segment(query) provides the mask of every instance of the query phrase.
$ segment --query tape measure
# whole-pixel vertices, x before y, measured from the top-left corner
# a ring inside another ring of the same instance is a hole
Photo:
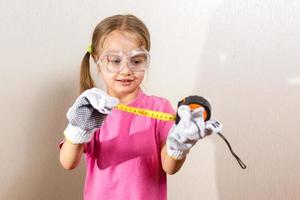
[[[166,121],[176,121],[176,125],[179,122],[180,118],[178,114],[174,115],[167,113],[145,109],[138,108],[122,104],[118,104],[116,107],[117,109],[134,114],[144,116],[161,120]],[[204,107],[205,111],[204,112],[204,117],[205,121],[210,119],[211,111],[211,107],[209,103],[205,98],[198,96],[190,96],[183,99],[179,102],[178,103],[178,107],[182,105],[187,105],[193,110],[200,107]]]
[[[200,96],[196,96],[197,95],[193,96],[189,96],[185,98],[178,102],[178,107],[182,105],[188,105],[192,111],[198,108],[203,107],[204,109],[204,121],[206,121],[210,119],[211,115],[211,106],[209,102],[204,98]],[[180,120],[180,118],[177,112],[176,117],[176,123],[177,125]]]
[[[144,116],[161,120],[168,121],[175,121],[176,117],[176,115],[174,115],[167,113],[156,111],[145,109],[138,108],[129,106],[122,104],[118,104],[116,107],[116,108],[125,112],[133,113],[134,114]]]

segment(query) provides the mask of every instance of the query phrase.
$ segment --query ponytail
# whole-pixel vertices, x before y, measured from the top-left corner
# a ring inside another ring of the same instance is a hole
[[[88,52],[87,51],[83,58],[81,63],[80,78],[80,93],[84,92],[86,90],[94,87],[95,85],[93,80],[92,79],[90,72],[90,66],[89,62],[90,58],[90,53]]]

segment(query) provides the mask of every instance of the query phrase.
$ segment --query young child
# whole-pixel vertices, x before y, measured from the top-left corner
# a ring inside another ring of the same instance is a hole
[[[64,132],[65,140],[61,142],[60,161],[64,169],[74,169],[78,164],[83,154],[85,154],[86,162],[86,179],[84,189],[84,200],[98,200],[102,199],[111,200],[125,199],[144,200],[165,200],[167,195],[166,174],[174,174],[180,169],[191,147],[200,139],[212,132],[208,127],[208,123],[203,121],[203,109],[198,109],[192,112],[188,106],[179,106],[178,113],[181,119],[176,126],[173,121],[166,121],[130,113],[116,108],[118,104],[144,109],[174,114],[175,112],[168,100],[155,96],[148,96],[141,90],[140,85],[143,80],[145,72],[149,66],[150,58],[149,52],[150,48],[150,37],[147,29],[143,22],[133,15],[117,15],[106,18],[96,26],[93,34],[91,46],[82,61],[80,78],[81,94],[67,113],[69,123]],[[97,65],[97,69],[106,86],[106,92],[94,87],[94,83],[91,77],[89,64],[90,56]],[[215,123],[210,120],[210,124]]]

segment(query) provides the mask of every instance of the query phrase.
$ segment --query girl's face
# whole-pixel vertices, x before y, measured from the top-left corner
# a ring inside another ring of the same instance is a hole
[[[135,72],[128,68],[128,63],[124,65],[122,70],[118,72],[114,72],[108,71],[107,67],[99,65],[100,69],[100,73],[104,82],[106,85],[108,94],[119,98],[123,98],[129,95],[136,96],[138,92],[140,85],[143,80],[145,72],[141,71]],[[118,31],[113,31],[108,35],[104,41],[100,53],[112,51],[121,51],[127,53],[133,50],[142,50],[142,48],[136,40],[134,36],[127,33],[122,32]]]

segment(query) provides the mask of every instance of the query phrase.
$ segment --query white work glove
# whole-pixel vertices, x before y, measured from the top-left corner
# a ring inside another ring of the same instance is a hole
[[[181,105],[178,109],[178,113],[180,120],[176,126],[175,123],[171,129],[170,129],[168,137],[166,142],[167,148],[167,152],[169,156],[175,159],[183,159],[189,152],[191,148],[195,145],[197,141],[215,132],[219,132],[222,128],[221,123],[215,120],[209,120],[204,123],[204,108],[202,107],[198,108],[193,111],[191,111],[189,106],[185,105]]]
[[[107,115],[111,112],[112,108],[118,104],[119,100],[106,94],[105,92],[97,88],[92,88],[85,91],[78,97],[73,105],[69,109],[67,113],[67,118],[69,122],[67,127],[64,132],[66,139],[75,144],[79,144],[86,143],[90,141],[93,135],[94,129],[99,128]]]

